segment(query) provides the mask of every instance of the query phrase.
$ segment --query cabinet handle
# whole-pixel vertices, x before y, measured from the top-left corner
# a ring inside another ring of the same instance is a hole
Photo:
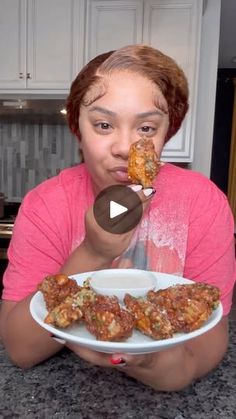
[[[31,79],[32,77],[31,78],[31,73],[27,73],[27,79]]]
[[[19,78],[22,79],[24,79],[24,76],[22,72],[19,73]]]

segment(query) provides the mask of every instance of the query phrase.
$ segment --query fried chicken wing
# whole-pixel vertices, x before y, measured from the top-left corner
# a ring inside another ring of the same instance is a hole
[[[76,281],[63,274],[52,275],[46,276],[42,282],[38,287],[38,290],[42,292],[44,297],[45,302],[48,312],[54,308],[64,301],[66,297],[75,293],[82,288],[77,285]]]
[[[91,334],[95,335],[98,340],[107,341],[120,341],[125,340],[131,336],[133,330],[134,324],[134,319],[132,315],[128,312],[120,308],[117,297],[107,297],[98,295],[94,303],[88,307],[85,311],[85,323],[87,328]]]
[[[205,302],[210,306],[212,310],[216,308],[219,304],[220,298],[220,290],[215,286],[203,283],[194,283],[190,284],[180,284],[172,286],[162,290],[155,291],[151,291],[147,294],[147,298],[152,301],[159,305],[169,305],[171,308],[172,301],[174,301],[180,297],[187,299],[192,299]]]
[[[149,301],[144,298],[136,298],[126,293],[124,300],[125,305],[129,312],[134,316],[135,320],[135,327],[143,333],[148,336],[152,338],[157,340],[162,339],[166,339],[172,337],[173,333],[171,324],[166,315],[162,311]]]
[[[189,332],[197,329],[201,327],[211,314],[213,309],[215,309],[219,303],[219,292],[218,288],[202,283],[197,283],[193,284],[187,284],[172,286],[166,289],[157,291],[149,291],[147,295],[148,300],[166,312],[167,316],[171,323],[175,332]]]
[[[194,284],[189,284],[189,292],[190,298],[198,299],[199,301],[203,301],[207,303],[211,308],[213,310],[217,308],[219,304],[220,300],[220,291],[218,287],[211,285],[203,283],[196,283]]]
[[[128,177],[133,183],[140,184],[145,188],[152,186],[152,182],[158,173],[161,165],[158,159],[152,140],[145,137],[143,137],[138,141],[131,145],[129,154],[128,163]]]
[[[49,313],[46,317],[44,321],[46,322],[44,323],[50,324],[57,327],[64,328],[68,327],[70,325],[76,321],[82,319],[83,315],[82,311],[81,310],[78,306],[73,306],[73,298],[71,297],[67,297],[64,302],[63,302],[57,306],[51,311]]]
[[[172,309],[167,309],[167,314],[170,321],[175,332],[187,333],[196,330],[200,328],[209,317],[211,315],[212,311],[207,303],[201,301],[190,299],[178,298],[173,304]]]
[[[44,321],[48,324],[51,324],[57,327],[63,328],[67,327],[76,321],[82,319],[84,316],[85,309],[91,304],[95,301],[96,294],[91,290],[87,288],[81,288],[79,291],[72,295],[67,297],[63,302],[55,307],[49,312]]]

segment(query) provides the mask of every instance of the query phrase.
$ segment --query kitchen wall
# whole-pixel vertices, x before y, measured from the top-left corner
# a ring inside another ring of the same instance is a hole
[[[74,165],[80,161],[78,154],[78,144],[66,125],[27,124],[17,123],[0,123],[0,191],[6,195],[8,201],[16,202],[21,200],[27,192],[42,181],[59,173],[61,169]]]

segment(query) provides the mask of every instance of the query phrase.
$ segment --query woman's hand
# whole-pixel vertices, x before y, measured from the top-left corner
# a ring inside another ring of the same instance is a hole
[[[168,391],[176,391],[188,385],[192,380],[194,375],[192,371],[187,371],[190,367],[189,363],[186,363],[186,348],[182,345],[163,351],[146,354],[132,355],[124,353],[108,354],[94,351],[69,342],[66,346],[71,349],[74,353],[88,362],[101,367],[114,368],[119,370],[145,384],[148,385],[157,390]],[[187,370],[183,375],[183,368]],[[182,370],[180,373],[180,367]]]
[[[91,207],[87,212],[85,218],[85,229],[86,231],[85,238],[81,244],[72,252],[63,266],[60,272],[67,275],[72,275],[76,273],[92,271],[100,269],[105,269],[110,268],[114,259],[119,256],[128,248],[131,239],[135,229],[135,227],[126,233],[118,234],[109,233],[99,226],[94,216],[93,207]],[[145,211],[151,198],[155,192],[155,189],[149,188],[142,190],[142,185],[132,185],[132,190],[134,186],[136,192],[139,188],[138,194],[141,200],[143,207],[143,211]],[[130,261],[126,260],[118,267],[122,268],[133,266]],[[131,186],[126,188],[129,192]],[[101,208],[101,214],[105,210]],[[127,226],[129,220],[129,216],[126,223]]]
[[[99,256],[108,261],[111,262],[117,257],[121,255],[128,247],[131,239],[134,232],[134,228],[126,233],[118,234],[114,234],[104,230],[97,222],[94,216],[93,206],[87,212],[85,218],[85,223],[86,235],[83,244],[90,254],[94,254],[94,256]],[[140,189],[138,193],[140,199],[143,205],[143,212],[147,207],[151,197],[155,192],[154,188],[149,188],[141,191],[141,185],[130,185],[135,187],[135,190]],[[129,221],[129,213],[127,216],[127,226]],[[101,208],[101,213],[105,209]],[[127,192],[129,189],[127,186]],[[136,204],[134,203],[134,209]]]
[[[209,372],[218,365],[227,350],[228,338],[228,319],[224,317],[214,328],[200,336],[178,345],[162,351],[148,354],[132,355],[124,353],[108,354],[93,351],[87,348],[81,347],[76,344],[68,343],[67,346],[80,357],[93,364],[103,367],[112,367],[117,369],[153,388],[160,391],[177,391],[182,389],[192,383],[195,379],[203,376]]]

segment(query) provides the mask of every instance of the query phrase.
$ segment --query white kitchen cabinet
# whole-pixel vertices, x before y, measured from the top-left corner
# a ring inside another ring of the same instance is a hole
[[[77,72],[83,65],[84,22],[85,4],[84,0],[0,0],[0,56],[1,60],[0,73],[0,88],[2,93],[6,93],[1,89],[18,89],[41,90],[68,90],[71,82]]]
[[[26,64],[26,0],[0,0],[0,88],[7,89],[25,88]]]
[[[142,43],[151,45],[174,58],[183,69],[188,79],[190,94],[190,109],[181,130],[166,144],[162,156],[163,160],[179,162],[192,162],[193,152],[197,93],[201,26],[202,10],[203,4],[202,0],[135,0],[131,1],[109,0],[87,0],[87,13],[85,57],[87,62],[98,54],[107,51],[126,45],[137,43]]]
[[[201,26],[203,7],[203,2],[199,0],[144,0],[144,9],[143,42],[151,45],[174,58],[184,71],[188,79],[190,95],[190,108],[181,130],[167,143],[162,156],[163,160],[187,162],[192,161],[195,130],[195,125],[197,101],[199,65]]]
[[[195,126],[198,90],[198,82],[201,28],[203,8],[203,0],[22,0],[0,0],[0,93],[44,93],[67,94],[72,80],[80,70],[85,63],[100,53],[115,49],[128,44],[143,43],[151,45],[173,57],[184,70],[188,78],[190,94],[190,108],[182,128],[166,145],[162,156],[163,160],[178,162],[191,162],[193,158],[193,152],[195,136]]]
[[[87,0],[86,44],[85,45],[85,58],[86,62],[101,53],[116,49],[125,45],[140,43],[142,42],[143,18],[143,0]]]

